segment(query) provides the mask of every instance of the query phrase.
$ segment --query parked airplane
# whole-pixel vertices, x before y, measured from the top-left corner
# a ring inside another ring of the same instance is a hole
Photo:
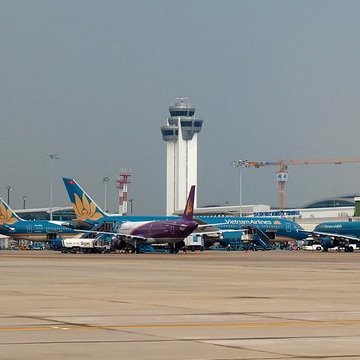
[[[79,234],[67,226],[63,226],[63,222],[55,221],[38,220],[30,221],[22,219],[7,205],[5,201],[0,198],[0,234],[9,236],[15,239],[22,239],[27,240],[42,241],[54,239],[60,235],[70,237]]]
[[[250,236],[258,245],[264,248],[270,248],[272,242],[287,242],[297,240],[304,240],[308,235],[304,233],[302,227],[295,222],[287,219],[267,217],[234,217],[232,216],[220,217],[198,216],[197,219],[204,223],[215,226],[223,233],[224,238],[221,242],[226,242],[226,239],[236,236],[241,236],[240,232],[247,230],[245,234]]]
[[[256,233],[257,238],[260,238],[260,245],[268,247],[271,241],[286,241],[303,240],[308,236],[298,224],[290,220],[279,218],[257,217],[236,217],[230,216],[226,217],[206,216],[198,216],[193,219],[199,223],[198,233],[205,232],[209,235],[219,233],[219,230],[224,233],[224,237],[230,236],[231,232],[225,233],[225,231],[233,231],[232,236],[240,237],[244,229],[249,229]],[[178,219],[178,216],[124,216],[116,214],[110,215],[104,212],[90,197],[73,178],[63,178],[66,188],[76,216],[74,226],[78,227],[89,228],[103,222],[117,222],[122,223],[128,221],[142,221],[171,220]],[[214,238],[219,239],[216,235]]]
[[[347,252],[352,252],[354,248],[353,246],[349,246],[353,243],[358,243],[360,240],[360,221],[338,221],[336,222],[326,222],[318,224],[313,231],[308,233],[309,236],[310,234],[313,238],[317,238],[325,251],[331,248],[337,247],[342,248]]]
[[[112,248],[124,248],[137,252],[138,244],[168,244],[171,252],[178,252],[184,245],[184,239],[188,236],[198,227],[198,223],[193,220],[193,208],[195,193],[195,186],[192,186],[190,190],[183,214],[181,218],[177,217],[169,220],[141,221],[127,221],[120,223],[115,232],[90,230],[88,231],[100,234],[113,235],[117,238],[112,240]]]

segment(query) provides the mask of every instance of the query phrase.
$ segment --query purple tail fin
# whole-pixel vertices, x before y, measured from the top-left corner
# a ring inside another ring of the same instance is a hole
[[[195,195],[195,185],[193,185],[190,190],[186,204],[183,215],[183,219],[186,220],[190,221],[193,220],[194,203]]]

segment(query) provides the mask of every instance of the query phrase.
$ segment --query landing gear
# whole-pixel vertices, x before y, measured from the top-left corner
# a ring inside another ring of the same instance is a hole
[[[172,253],[178,253],[179,251],[180,250],[176,248],[175,244],[171,243],[168,244],[169,248],[169,252]]]
[[[175,243],[175,247],[177,248],[177,252],[179,252],[179,250],[184,248],[185,247],[185,243],[184,241],[180,241],[180,242]]]
[[[175,243],[170,243],[168,244],[170,253],[178,253],[183,247],[184,249],[185,243],[184,241],[180,241]]]
[[[125,249],[125,252],[127,253],[134,254],[132,253],[137,253],[137,250],[135,246],[130,244],[128,244]]]

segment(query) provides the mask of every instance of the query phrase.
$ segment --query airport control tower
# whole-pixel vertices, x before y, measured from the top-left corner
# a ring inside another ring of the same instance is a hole
[[[195,117],[195,108],[189,102],[189,98],[177,98],[175,104],[169,107],[170,116],[167,120],[167,125],[161,127],[163,139],[167,144],[167,156],[166,203],[166,211],[167,215],[173,214],[176,210],[180,210],[184,208],[189,190],[192,185],[197,185],[197,134],[201,131],[203,120]],[[194,209],[196,206],[197,196],[195,196],[195,200]]]

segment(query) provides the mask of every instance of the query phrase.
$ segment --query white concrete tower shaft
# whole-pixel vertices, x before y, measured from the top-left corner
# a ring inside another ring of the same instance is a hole
[[[161,128],[163,139],[167,144],[167,149],[166,162],[167,166],[166,193],[166,211],[167,215],[171,215],[177,210],[182,210],[185,206],[187,197],[189,190],[192,185],[197,185],[197,137],[202,127],[203,120],[195,117],[195,108],[190,105],[187,98],[178,98],[174,106],[169,106],[170,116],[167,120],[167,125]],[[195,202],[194,206],[196,207],[197,196],[195,196]]]

